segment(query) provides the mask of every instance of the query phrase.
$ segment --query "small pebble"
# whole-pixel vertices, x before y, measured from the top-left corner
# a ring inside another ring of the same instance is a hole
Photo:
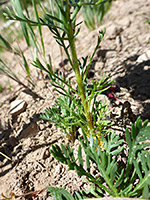
[[[24,100],[16,100],[12,102],[11,103],[11,107],[9,113],[14,116],[18,115],[23,112],[26,108],[27,104]]]

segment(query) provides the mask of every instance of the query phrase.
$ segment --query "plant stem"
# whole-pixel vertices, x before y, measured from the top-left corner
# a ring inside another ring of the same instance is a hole
[[[91,116],[90,109],[88,107],[88,102],[87,104],[86,98],[84,86],[83,81],[81,77],[80,70],[77,57],[75,42],[74,37],[74,33],[73,28],[74,28],[70,19],[70,13],[69,0],[66,0],[67,5],[66,10],[66,16],[68,23],[68,30],[67,32],[69,40],[69,44],[72,58],[72,66],[76,76],[77,84],[78,86],[81,99],[84,109],[86,117],[90,130],[91,132],[94,128],[92,118],[92,114]]]

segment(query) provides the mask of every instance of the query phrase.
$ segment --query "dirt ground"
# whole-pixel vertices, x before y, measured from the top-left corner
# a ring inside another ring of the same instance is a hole
[[[65,188],[72,193],[87,188],[87,183],[78,177],[74,171],[68,171],[66,166],[61,164],[50,155],[49,149],[52,144],[66,144],[66,137],[52,124],[47,123],[40,119],[39,115],[44,111],[46,107],[53,106],[57,95],[47,78],[44,80],[41,78],[37,81],[37,74],[34,68],[33,73],[33,78],[37,82],[33,91],[37,96],[33,95],[23,88],[19,86],[14,82],[10,80],[12,90],[8,90],[8,78],[1,75],[0,82],[5,89],[0,95],[0,151],[10,157],[14,162],[7,159],[0,155],[0,194],[3,193],[8,197],[11,191],[18,195],[31,191],[41,190],[47,186],[56,186]],[[76,41],[79,60],[83,56],[90,55],[95,47],[99,31],[106,28],[106,34],[94,58],[90,71],[90,80],[95,79],[100,80],[105,72],[107,76],[110,72],[114,81],[113,85],[118,88],[114,95],[121,100],[130,102],[132,111],[136,119],[139,115],[143,120],[150,119],[150,25],[146,22],[150,15],[150,0],[145,1],[137,0],[114,0],[110,10],[105,17],[102,25],[96,30],[89,32],[84,23]],[[59,64],[61,60],[59,48],[48,29],[44,28],[44,38],[46,46],[46,56],[51,55],[54,68],[61,70]],[[107,94],[102,94],[99,98],[106,101],[111,112],[111,122],[121,115],[122,106],[120,102],[114,99],[110,99]],[[25,111],[13,118],[10,113],[10,103],[16,99],[21,99],[26,101],[27,105]],[[8,65],[12,67],[15,72],[20,74],[20,78],[25,82],[24,73],[18,63],[14,55],[6,52],[4,55]],[[22,41],[18,43],[30,61],[31,59],[26,49],[25,42]],[[39,199],[50,199],[47,190],[39,195]],[[129,125],[133,120],[127,112],[127,116],[122,116]],[[68,77],[74,75],[67,64],[65,70]],[[119,131],[124,131],[124,126],[120,127],[118,124]],[[75,149],[79,141],[75,141]],[[81,21],[81,15],[78,20]]]

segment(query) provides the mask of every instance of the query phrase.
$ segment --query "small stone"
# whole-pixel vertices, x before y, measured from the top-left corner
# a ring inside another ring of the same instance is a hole
[[[148,51],[138,57],[137,62],[139,63],[150,60],[150,50],[148,50]]]
[[[82,133],[82,129],[80,128],[79,127],[78,131],[80,135],[84,134]]]
[[[42,156],[42,160],[43,158],[44,160],[50,156],[50,152],[49,148],[46,148],[46,150],[45,148]]]
[[[144,66],[144,68],[143,68],[145,71],[150,70],[150,66]]]
[[[125,17],[119,21],[119,25],[126,29],[126,28],[130,27],[131,23],[131,20],[128,15],[127,17]]]
[[[54,178],[55,177],[59,176],[62,170],[62,165],[59,165],[55,166]]]
[[[116,49],[119,53],[122,49],[122,45],[123,47],[122,40],[122,39],[120,35],[119,34],[116,38]]]
[[[120,35],[123,30],[123,28],[115,25],[113,25],[109,27],[106,29],[106,34],[110,40],[113,39],[117,38],[115,37],[119,35]]]
[[[40,125],[40,130],[44,130],[45,128],[45,124],[40,124],[39,127]]]
[[[11,107],[9,113],[14,116],[18,115],[23,112],[26,108],[27,104],[24,100],[16,100],[11,103]]]
[[[104,67],[104,63],[102,62],[96,62],[95,65],[95,71],[98,72],[98,77],[99,75],[101,72],[101,71]]]
[[[28,138],[29,137],[36,136],[37,135],[39,131],[39,127],[35,121],[28,124],[25,124],[22,129],[21,129],[17,135],[17,139]]]

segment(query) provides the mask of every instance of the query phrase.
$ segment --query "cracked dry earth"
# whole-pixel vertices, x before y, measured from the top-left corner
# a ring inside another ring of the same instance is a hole
[[[44,73],[44,81],[42,78],[37,81],[37,73],[35,69],[32,69],[32,74],[36,84],[33,92],[36,93],[36,96],[30,93],[26,90],[10,80],[12,91],[10,92],[7,87],[8,83],[8,78],[0,75],[0,82],[5,89],[0,95],[0,151],[10,157],[14,162],[7,159],[0,155],[0,193],[4,193],[8,197],[11,191],[18,195],[31,191],[41,190],[47,186],[56,186],[66,188],[70,193],[88,188],[87,184],[78,177],[74,171],[68,171],[66,166],[61,164],[50,155],[49,150],[51,144],[66,144],[65,136],[51,124],[47,123],[40,119],[39,115],[43,112],[46,107],[53,106],[57,95]],[[120,89],[113,94],[121,100],[130,102],[132,111],[136,117],[141,116],[143,120],[150,119],[150,25],[145,22],[150,18],[150,0],[145,1],[135,0],[117,0],[112,3],[111,9],[104,18],[103,24],[94,31],[89,32],[83,23],[76,42],[79,60],[83,56],[90,55],[95,47],[99,30],[106,28],[106,34],[95,56],[90,69],[90,80],[95,79],[100,80],[104,72],[108,75],[110,72],[114,81],[113,85]],[[59,64],[61,60],[59,48],[48,29],[43,28],[44,38],[46,46],[46,53],[51,55],[54,69],[61,70]],[[117,101],[113,99],[109,99],[107,95],[103,94],[98,97],[106,101],[111,112],[111,121],[114,121],[121,116],[122,105]],[[23,99],[27,104],[25,111],[14,117],[9,114],[10,107],[10,103],[16,99]],[[7,52],[3,55],[7,62],[25,83],[24,73],[20,67],[14,55]],[[116,129],[124,134],[124,125],[131,124],[132,119],[128,116],[122,116],[122,122]],[[31,62],[30,53],[26,50],[25,41],[19,42],[21,48]],[[73,77],[73,74],[68,64],[65,64],[65,72],[67,77]],[[46,190],[39,195],[38,199],[50,199]],[[77,149],[78,140],[76,140],[73,148]],[[25,199],[31,199],[29,194]],[[80,15],[78,21],[82,20]]]

